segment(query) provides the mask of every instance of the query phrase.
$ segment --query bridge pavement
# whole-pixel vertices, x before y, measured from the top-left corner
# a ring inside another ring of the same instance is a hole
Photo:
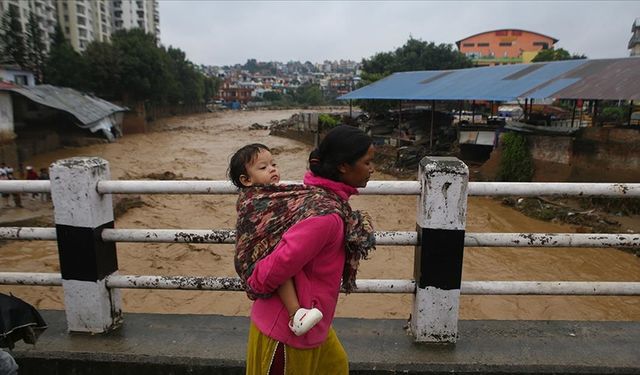
[[[640,374],[640,322],[515,321],[459,321],[459,342],[454,345],[432,344],[416,344],[404,329],[406,322],[402,320],[371,320],[344,318],[335,320],[335,327],[349,356],[352,374],[443,374],[447,373],[478,374]],[[125,314],[124,325],[118,330],[105,335],[67,334],[63,311],[41,311],[49,326],[34,347],[20,342],[12,352],[20,366],[20,375],[62,375],[231,374],[243,374],[248,318],[205,315]]]

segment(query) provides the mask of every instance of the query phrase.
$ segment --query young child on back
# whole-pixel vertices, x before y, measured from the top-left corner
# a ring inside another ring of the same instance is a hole
[[[228,173],[229,177],[234,185],[241,189],[256,186],[277,184],[281,181],[279,171],[269,148],[262,144],[255,143],[244,146],[234,153],[231,158]],[[277,289],[277,293],[289,313],[289,326],[295,335],[299,336],[305,334],[321,320],[323,315],[317,308],[308,309],[300,307],[293,279],[288,279]],[[257,261],[268,254],[256,254]]]

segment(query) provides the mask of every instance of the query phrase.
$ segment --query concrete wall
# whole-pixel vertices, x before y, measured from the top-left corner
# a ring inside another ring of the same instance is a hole
[[[0,144],[9,141],[13,140],[15,138],[14,125],[14,119],[12,101],[11,94],[8,92],[0,92]]]
[[[527,136],[527,138],[533,159],[548,162],[567,164],[570,164],[573,147],[573,137]]]
[[[640,182],[640,130],[629,128],[586,128],[574,136],[560,136],[526,135],[534,162],[534,181],[547,182]],[[498,148],[492,152],[490,159],[481,168],[482,179],[493,180],[498,172],[502,149]]]

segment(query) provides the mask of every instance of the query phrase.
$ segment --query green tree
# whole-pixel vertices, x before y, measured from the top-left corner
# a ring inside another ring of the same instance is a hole
[[[166,51],[169,58],[169,66],[176,92],[170,95],[174,102],[191,103],[198,103],[203,101],[205,94],[205,79],[204,75],[197,71],[193,63],[186,59],[186,53],[177,48],[169,47]]]
[[[244,65],[244,69],[248,70],[250,73],[254,73],[258,71],[259,69],[258,63],[257,60],[252,58],[253,59],[248,59],[246,63]]]
[[[66,87],[70,87],[82,90],[86,89],[86,71],[84,61],[81,55],[75,51],[71,45],[65,38],[60,25],[56,25],[55,31],[50,48],[49,55],[45,62],[44,71],[45,82],[54,85]]]
[[[94,93],[98,96],[111,100],[122,100],[122,57],[120,51],[114,47],[111,43],[94,41],[88,45],[82,55],[85,65],[92,68],[87,70],[87,83],[86,88]]]
[[[526,138],[521,134],[512,132],[507,132],[501,137],[502,147],[501,157],[497,177],[497,181],[524,182],[529,182],[533,179],[534,167],[533,162],[527,142]]]
[[[27,53],[29,69],[33,72],[36,80],[39,83],[43,82],[44,67],[46,58],[47,58],[43,32],[40,28],[36,15],[32,12],[30,12],[27,26],[26,41]]]
[[[140,29],[136,28],[129,30],[119,30],[112,34],[112,44],[121,57],[120,62],[120,79],[118,83],[118,90],[121,94],[122,99],[127,103],[131,101],[148,100],[160,103],[166,102],[169,94],[170,83],[173,79],[169,70],[167,55],[157,45],[157,39],[154,35],[146,33]]]
[[[24,33],[21,22],[20,24],[19,10],[16,6],[10,4],[7,12],[3,15],[1,24],[2,32],[0,36],[2,47],[1,63],[8,64],[15,64],[26,69],[26,61],[27,57],[26,52]]]
[[[206,77],[204,80],[204,98],[207,103],[210,99],[217,97],[222,82],[219,78],[215,77]]]
[[[281,100],[282,100],[283,95],[281,93],[274,91],[267,91],[269,92],[265,92],[263,95],[264,100],[273,102],[277,102]]]
[[[586,59],[585,55],[570,54],[570,53],[562,48],[556,49],[544,49],[539,52],[534,58],[531,62],[559,61],[563,60],[582,59]]]
[[[298,103],[305,105],[310,105],[314,106],[321,105],[325,103],[323,95],[321,90],[318,84],[304,84],[299,87],[296,91],[294,98]]]
[[[363,59],[362,64],[362,70],[367,75],[378,74],[383,77],[392,73],[404,71],[434,70],[455,69],[471,67],[473,63],[466,56],[455,50],[451,44],[441,44],[437,45],[432,42],[427,42],[410,37],[408,41],[401,47],[392,52],[384,52],[378,53],[369,59]]]

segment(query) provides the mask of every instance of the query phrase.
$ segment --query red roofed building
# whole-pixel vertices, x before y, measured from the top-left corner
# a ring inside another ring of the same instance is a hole
[[[500,29],[476,34],[463,39],[456,42],[459,51],[469,57],[479,66],[499,65],[504,64],[527,63],[531,61],[540,50],[552,48],[558,40],[546,35],[534,32],[518,29]]]

